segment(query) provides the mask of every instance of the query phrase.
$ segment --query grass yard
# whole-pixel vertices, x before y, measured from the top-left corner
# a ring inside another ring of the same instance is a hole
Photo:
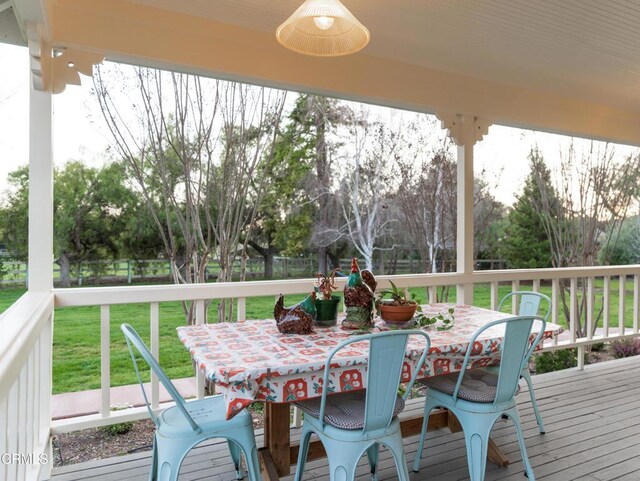
[[[53,392],[58,393],[100,388],[100,308],[96,307],[59,308],[55,310],[53,364]],[[126,322],[132,325],[148,343],[150,333],[148,304],[111,305],[111,381],[113,386],[136,383],[136,380],[124,339],[119,328],[120,324]],[[183,348],[176,335],[175,328],[185,323],[181,304],[177,302],[160,304],[160,362],[171,378],[187,377],[193,374],[192,366],[187,351]],[[246,311],[248,319],[272,318],[274,297],[247,298]],[[0,289],[0,312],[2,312],[24,293],[24,289]],[[481,307],[490,307],[490,285],[475,285],[474,304]],[[618,280],[612,280],[610,297],[611,315],[611,326],[617,326],[618,290]],[[629,328],[632,323],[632,281],[627,281],[626,324]],[[212,303],[209,309],[209,323],[217,320],[217,303]],[[511,285],[504,285],[499,288],[499,299],[511,291]],[[286,296],[286,304],[290,305],[301,300],[303,296]],[[425,303],[427,299],[425,289],[412,289]],[[602,279],[596,285],[596,298],[601,293]],[[449,300],[455,300],[455,287],[451,287],[449,294]],[[551,286],[543,286],[540,290],[550,296]],[[560,323],[566,326],[565,316],[560,310]],[[596,309],[600,308],[600,300],[596,301]],[[531,288],[526,285],[523,290]]]

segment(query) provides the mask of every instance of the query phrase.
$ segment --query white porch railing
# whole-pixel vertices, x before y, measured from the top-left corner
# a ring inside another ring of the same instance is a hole
[[[35,293],[31,292],[24,295],[0,317],[0,457],[0,480],[35,480],[48,476],[52,460],[50,455],[51,393],[53,293]]]
[[[585,346],[597,342],[637,336],[639,328],[640,266],[631,266],[524,270],[478,271],[468,275],[454,273],[387,276],[377,276],[379,282],[384,285],[385,280],[392,279],[400,288],[419,287],[425,288],[429,302],[435,302],[438,288],[463,284],[488,284],[490,288],[490,307],[496,309],[499,301],[498,289],[501,284],[509,284],[512,290],[518,290],[521,283],[528,282],[534,291],[539,291],[542,282],[551,283],[552,312],[550,321],[557,323],[560,319],[560,280],[569,280],[570,292],[569,337],[563,340],[555,339],[545,345],[545,350],[573,347],[578,347],[581,368]],[[194,301],[196,305],[196,322],[205,322],[205,300],[230,298],[237,299],[237,319],[246,319],[246,298],[257,296],[276,296],[280,294],[303,294],[311,291],[312,280],[259,281],[178,286],[173,285],[68,289],[55,290],[56,307],[89,306],[99,305],[101,309],[101,377],[102,409],[100,414],[55,421],[53,425],[53,432],[63,432],[143,418],[146,414],[144,409],[138,408],[110,412],[110,372],[109,346],[110,306],[131,303],[148,303],[150,307],[151,350],[157,356],[159,349],[160,303],[171,301]],[[578,288],[578,279],[586,279],[588,297],[586,326],[587,336],[576,338]],[[594,306],[596,279],[602,279],[603,312],[600,335],[594,335]],[[626,280],[620,282],[617,315],[611,315],[611,278]],[[159,388],[157,378],[151,377],[151,398],[154,409],[159,407]],[[633,302],[632,328],[624,328],[626,302]],[[196,380],[198,398],[204,397],[204,379],[197,373]],[[633,279],[632,292],[629,296],[625,288],[629,278]],[[346,281],[343,277],[337,281],[340,289]]]

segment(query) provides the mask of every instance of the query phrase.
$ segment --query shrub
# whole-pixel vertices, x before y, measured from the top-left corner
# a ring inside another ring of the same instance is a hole
[[[114,436],[123,435],[131,431],[135,422],[129,421],[127,422],[119,423],[100,427],[99,430],[103,433],[110,436]],[[111,407],[111,411],[115,411],[124,410],[132,406],[126,405],[115,405]]]
[[[564,349],[549,352],[545,352],[535,356],[535,368],[536,374],[540,374],[557,371],[570,368],[577,366],[577,354],[576,349]]]
[[[633,356],[640,355],[640,338],[632,338],[628,339],[618,340],[611,342],[611,351],[612,355],[616,358],[623,358]]]

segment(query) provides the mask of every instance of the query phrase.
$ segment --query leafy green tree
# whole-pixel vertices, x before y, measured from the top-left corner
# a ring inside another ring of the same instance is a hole
[[[125,218],[129,206],[134,203],[134,195],[125,185],[124,171],[119,164],[113,164],[99,169],[89,167],[78,161],[72,161],[54,172],[54,254],[61,270],[61,283],[65,288],[70,285],[72,267],[88,260],[101,260],[115,257],[118,252],[118,242],[126,224]],[[12,193],[7,196],[2,213],[3,230],[6,235],[7,244],[16,257],[27,258],[28,212],[28,167],[23,167],[10,174],[9,181]]]
[[[294,107],[288,117],[288,121],[275,146],[273,157],[265,159],[268,164],[265,170],[267,178],[263,195],[259,202],[254,223],[248,243],[265,261],[265,278],[269,279],[273,277],[273,264],[274,256],[282,253],[286,255],[295,256],[307,252],[315,211],[305,186],[308,182],[314,159],[314,139],[310,133],[311,125],[306,114],[306,100],[304,96],[299,96]]]
[[[509,268],[520,269],[546,268],[552,266],[552,256],[550,242],[537,206],[541,203],[541,190],[538,183],[542,182],[546,185],[549,192],[553,192],[554,188],[551,182],[551,172],[545,164],[538,150],[534,147],[529,154],[530,167],[531,171],[527,178],[522,192],[518,195],[517,199],[507,217],[507,222],[499,251],[502,258],[506,261]],[[538,172],[537,177],[534,170]]]
[[[615,229],[609,228],[605,234],[605,238],[601,244],[602,246],[598,254],[598,259],[600,264],[620,265],[636,264],[640,264],[640,215],[626,220],[620,226],[619,232]],[[617,236],[617,242],[614,240]]]
[[[9,186],[0,212],[0,228],[8,250],[15,259],[20,260],[26,260],[28,255],[28,167],[24,166],[8,174],[7,182]]]

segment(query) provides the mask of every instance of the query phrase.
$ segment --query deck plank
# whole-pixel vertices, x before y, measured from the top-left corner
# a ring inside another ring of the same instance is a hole
[[[640,357],[587,366],[584,371],[570,370],[533,377],[538,401],[547,429],[546,435],[539,435],[529,396],[525,389],[519,396],[519,409],[530,459],[538,481],[640,481],[640,417],[629,414],[640,411]],[[463,435],[441,430],[428,435],[420,473],[411,473],[411,481],[469,481]],[[150,458],[147,452],[53,469],[52,481],[142,481],[148,479]],[[224,442],[210,441],[194,449],[186,458],[180,473],[180,481],[229,481],[236,478]],[[513,426],[507,422],[499,421],[494,428],[492,437],[512,462],[506,469],[488,464],[486,481],[523,481],[523,468]],[[380,455],[379,480],[398,479],[391,454],[383,449]],[[326,459],[308,462],[304,479],[328,480],[328,469]],[[407,458],[411,464],[416,454],[418,436],[404,439]],[[355,478],[361,481],[370,479],[367,460],[362,458]],[[403,415],[410,416],[422,410],[422,400],[409,402]],[[257,431],[258,446],[263,444],[263,433]],[[299,438],[299,430],[292,429],[292,439]],[[291,481],[292,475],[282,479]]]

